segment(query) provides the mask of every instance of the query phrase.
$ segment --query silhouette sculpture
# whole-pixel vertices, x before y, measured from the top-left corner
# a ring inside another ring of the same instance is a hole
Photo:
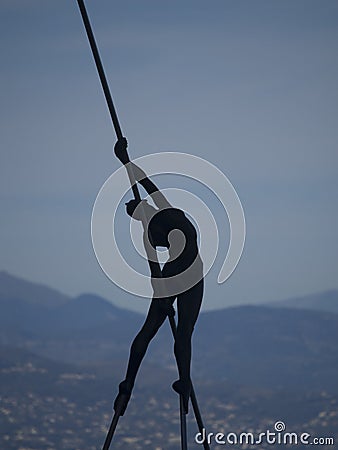
[[[187,289],[180,285],[180,289],[185,289],[176,295],[162,298],[156,298],[156,279],[159,275],[154,269],[153,261],[148,261],[151,273],[155,298],[153,298],[144,324],[132,343],[126,376],[119,386],[119,393],[114,403],[114,410],[119,408],[121,401],[124,405],[129,400],[138,370],[151,340],[156,334],[168,315],[173,316],[175,312],[172,306],[177,297],[178,323],[174,349],[180,379],[173,383],[173,389],[179,394],[183,396],[184,412],[188,413],[188,403],[191,391],[190,373],[191,357],[191,338],[200,309],[203,295],[203,266],[198,252],[197,235],[195,228],[191,222],[181,210],[174,208],[156,186],[136,164],[130,162],[127,153],[127,140],[124,138],[117,141],[115,148],[115,154],[123,164],[131,164],[136,178],[151,197],[158,209],[156,209],[144,200],[140,201],[133,199],[126,204],[126,211],[133,219],[142,221],[144,233],[148,233],[149,242],[147,254],[151,251],[150,244],[153,251],[158,247],[167,247],[169,252],[169,259],[164,265],[160,275],[168,283],[176,281],[175,276],[181,274],[194,263],[194,276],[197,283]]]
[[[167,316],[175,342],[174,349],[179,371],[179,380],[173,384],[174,390],[180,394],[181,449],[187,450],[186,412],[188,411],[188,401],[190,396],[197,425],[200,432],[205,429],[190,376],[191,350],[191,337],[200,308],[203,294],[203,273],[202,264],[198,251],[196,230],[183,212],[172,207],[165,197],[138,166],[130,162],[127,152],[127,142],[123,135],[111,95],[85,5],[83,0],[77,0],[78,5],[91,49],[116,135],[118,140],[115,149],[116,155],[126,167],[134,197],[127,205],[127,213],[135,219],[143,221],[144,231],[144,242],[149,264],[154,295],[145,323],[132,344],[126,378],[119,384],[119,393],[114,403],[114,414],[103,445],[103,450],[108,450],[118,423],[119,417],[123,415],[127,406],[139,367],[149,344]],[[170,255],[169,259],[161,271],[156,255],[156,246],[168,247]],[[153,208],[140,197],[135,175],[140,183],[152,197],[158,209]],[[174,316],[175,312],[172,305],[177,296],[179,324],[177,329]],[[172,284],[181,285],[180,290],[173,295]],[[206,439],[203,444],[204,450],[211,450]],[[171,295],[164,295],[167,291]]]

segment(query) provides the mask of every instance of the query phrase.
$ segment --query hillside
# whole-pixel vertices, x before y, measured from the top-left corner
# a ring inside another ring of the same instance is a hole
[[[5,271],[0,271],[0,301],[7,300],[22,300],[33,305],[36,305],[48,307],[53,307],[61,305],[65,303],[69,300],[69,297],[57,291],[42,284],[34,283],[12,275]]]
[[[338,313],[338,290],[328,290],[328,291],[317,293],[310,295],[283,300],[282,301],[272,302],[265,304],[265,306],[276,307],[280,308],[283,307],[299,309],[305,309],[330,312],[334,313]]]
[[[338,392],[338,315],[317,311],[260,306],[240,306],[200,314],[194,335],[194,353],[193,364],[195,377],[212,381],[224,381],[256,387],[327,390],[331,392]],[[88,294],[72,299],[51,308],[31,301],[32,295],[27,286],[27,293],[29,300],[0,298],[0,344],[25,349],[39,355],[67,363],[85,364],[116,360],[127,360],[131,342],[143,323],[144,317],[140,314],[119,308],[99,296]],[[165,323],[148,350],[147,361],[162,368],[175,368],[173,353],[173,340],[169,326]]]
[[[112,405],[119,381],[123,378],[131,341],[143,322],[143,315],[119,308],[99,296],[87,294],[74,298],[66,298],[45,286],[38,286],[3,274],[4,285],[0,289],[0,427],[3,431],[0,437],[0,449],[15,450],[23,447],[38,450],[49,448],[73,450],[77,448],[97,449],[102,443],[111,417]],[[193,381],[207,429],[214,432],[222,430],[265,430],[279,420],[285,421],[288,430],[306,431],[315,436],[333,436],[338,427],[337,405],[338,401],[338,315],[322,311],[295,308],[246,305],[201,313],[196,326],[193,349]],[[171,390],[171,383],[178,377],[173,355],[173,340],[169,326],[166,322],[150,347],[141,368],[127,413],[120,421],[114,445],[116,449],[147,449],[162,448],[165,441],[167,450],[177,449],[179,432],[177,395]],[[201,448],[192,444],[196,428],[192,414],[188,415],[188,423],[190,448]],[[8,276],[12,285],[8,290]]]

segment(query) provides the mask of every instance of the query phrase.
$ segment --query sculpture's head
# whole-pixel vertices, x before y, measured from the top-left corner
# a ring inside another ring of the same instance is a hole
[[[136,220],[142,220],[143,217],[149,218],[153,216],[156,212],[156,209],[147,202],[147,200],[143,200],[139,201],[135,199],[131,200],[125,204],[126,206],[126,211],[129,216]]]

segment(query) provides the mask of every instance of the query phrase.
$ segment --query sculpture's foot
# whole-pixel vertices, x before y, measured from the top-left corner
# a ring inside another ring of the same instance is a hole
[[[173,391],[177,392],[181,397],[182,395],[184,412],[186,415],[188,412],[188,406],[191,390],[191,382],[185,382],[180,379],[176,381],[172,384]]]
[[[132,388],[133,388],[132,384],[125,380],[119,384],[119,392],[114,402],[114,410],[121,416],[123,416],[128,404],[129,400],[131,396]]]

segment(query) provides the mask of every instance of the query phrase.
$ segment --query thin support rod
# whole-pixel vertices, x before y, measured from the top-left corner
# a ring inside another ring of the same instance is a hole
[[[110,445],[119,419],[120,415],[120,413],[119,412],[115,412],[110,426],[103,446],[103,450],[109,450]]]
[[[199,407],[197,399],[192,382],[191,380],[191,392],[190,397],[193,408],[194,413],[199,432],[203,434],[203,430],[205,429]],[[173,316],[168,316],[169,321],[171,330],[174,338],[175,341],[176,339],[177,333],[177,329],[175,319]],[[210,447],[206,439],[205,441],[204,439],[203,446],[205,450],[210,450]]]
[[[116,133],[117,139],[121,139],[123,136],[117,115],[110,92],[108,84],[103,67],[98,49],[96,43],[84,2],[83,0],[77,0],[77,1],[81,14],[88,38],[95,62],[101,83],[114,127]]]
[[[187,433],[186,414],[184,408],[184,404],[183,397],[184,396],[180,395],[180,421],[181,441],[181,450],[187,450]]]

